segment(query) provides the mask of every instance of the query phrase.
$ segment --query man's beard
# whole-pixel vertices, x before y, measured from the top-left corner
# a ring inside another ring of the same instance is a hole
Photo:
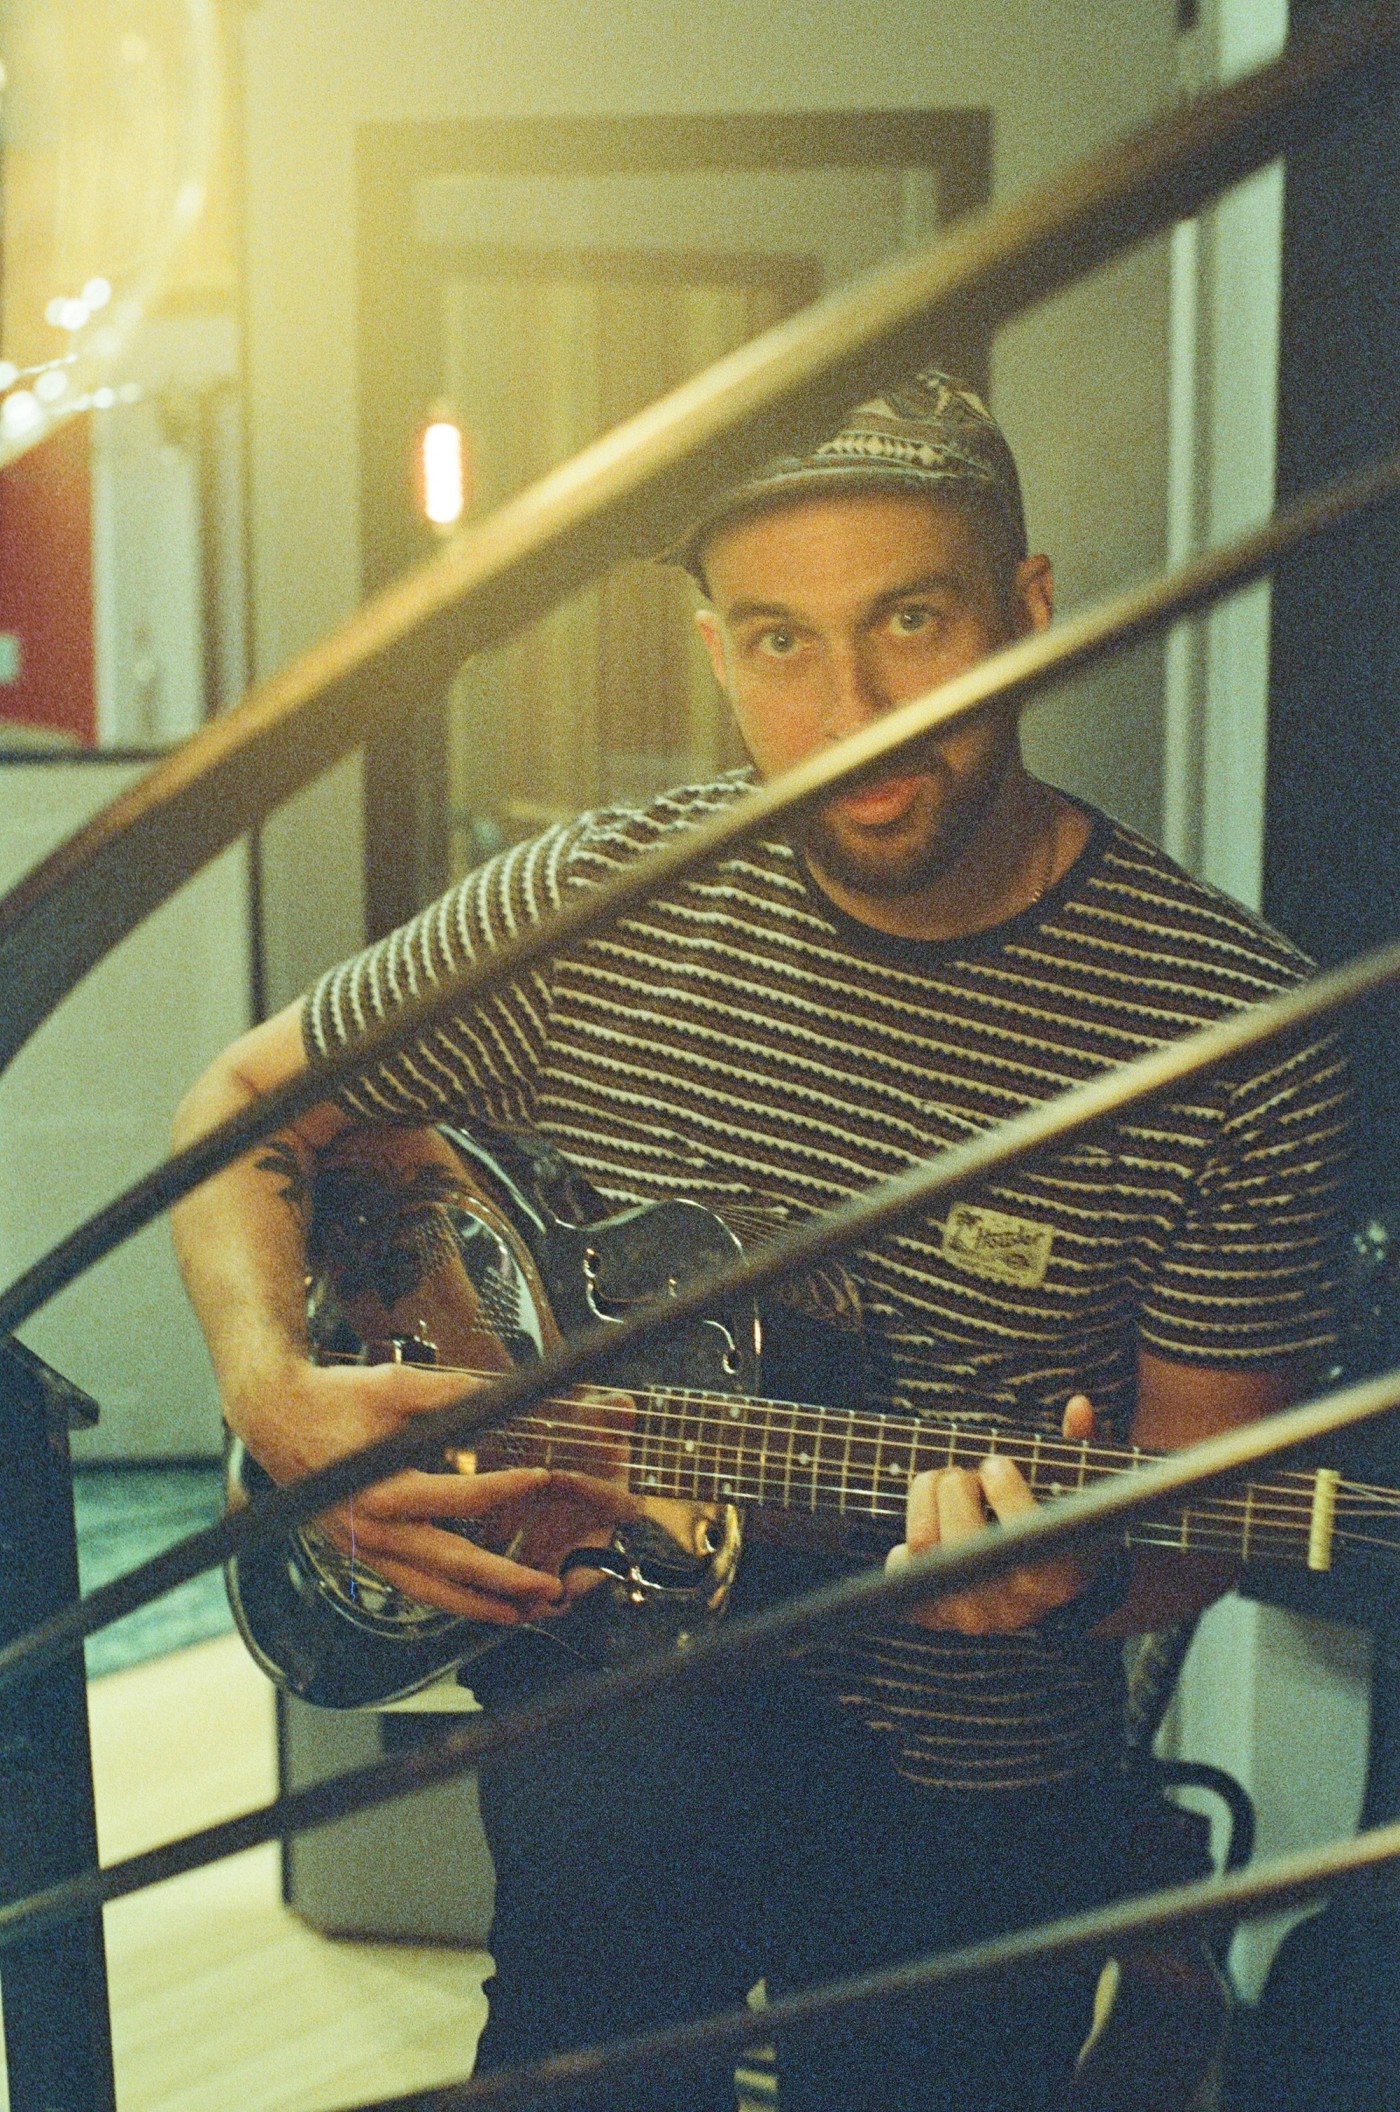
[[[792,838],[818,872],[853,892],[878,900],[899,900],[918,895],[933,886],[961,858],[982,827],[995,804],[1018,750],[1015,721],[1007,718],[975,779],[960,783],[956,805],[944,804],[923,831],[907,843],[879,841],[872,830],[863,842],[853,829],[844,832],[827,806],[816,807],[796,822]],[[922,762],[916,749],[903,766],[911,770],[928,769],[936,781],[942,768],[936,750]]]

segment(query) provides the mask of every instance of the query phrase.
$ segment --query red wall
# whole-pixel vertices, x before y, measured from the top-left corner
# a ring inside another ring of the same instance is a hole
[[[0,719],[53,728],[92,746],[96,739],[96,698],[93,639],[91,486],[88,419],[79,415],[62,423],[46,438],[0,471],[0,632],[19,634],[21,668],[17,682],[0,682]]]

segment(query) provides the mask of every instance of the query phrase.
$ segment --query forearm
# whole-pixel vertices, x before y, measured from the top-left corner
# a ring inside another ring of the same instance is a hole
[[[1292,1362],[1250,1371],[1191,1365],[1143,1353],[1139,1360],[1137,1402],[1129,1437],[1148,1452],[1177,1450],[1280,1409],[1306,1394],[1310,1373],[1306,1364]],[[1105,1618],[1097,1632],[1118,1637],[1161,1628],[1192,1618],[1233,1586],[1240,1565],[1232,1555],[1185,1552],[1166,1547],[1142,1546],[1134,1549],[1130,1587],[1119,1607]]]
[[[301,1226],[284,1196],[291,1183],[284,1175],[280,1195],[263,1167],[244,1161],[212,1180],[179,1205],[171,1220],[176,1254],[186,1288],[207,1343],[227,1415],[242,1436],[250,1436],[240,1417],[255,1373],[306,1355],[304,1268]],[[298,1164],[290,1146],[281,1145],[287,1164]]]
[[[276,1374],[306,1360],[305,1243],[314,1152],[345,1124],[337,1110],[325,1105],[247,1154],[183,1199],[171,1214],[177,1259],[208,1346],[229,1420],[239,1433],[254,1443],[259,1404],[276,1392]],[[197,1140],[282,1080],[268,1074],[276,1051],[285,1055],[286,1022],[256,1032],[223,1056],[195,1085],[179,1108],[172,1135],[177,1148]]]

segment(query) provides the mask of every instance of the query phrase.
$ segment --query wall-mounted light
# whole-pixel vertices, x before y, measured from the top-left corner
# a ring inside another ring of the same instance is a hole
[[[470,464],[468,438],[460,420],[451,407],[439,402],[431,406],[417,434],[415,446],[414,479],[418,508],[426,522],[439,533],[447,534],[460,523],[470,499]]]

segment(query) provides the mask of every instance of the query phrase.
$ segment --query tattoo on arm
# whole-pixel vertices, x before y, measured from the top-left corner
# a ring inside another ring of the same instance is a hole
[[[310,1211],[311,1187],[301,1158],[291,1144],[281,1138],[273,1138],[255,1163],[257,1169],[268,1173],[280,1181],[279,1195],[297,1215],[305,1221]]]

